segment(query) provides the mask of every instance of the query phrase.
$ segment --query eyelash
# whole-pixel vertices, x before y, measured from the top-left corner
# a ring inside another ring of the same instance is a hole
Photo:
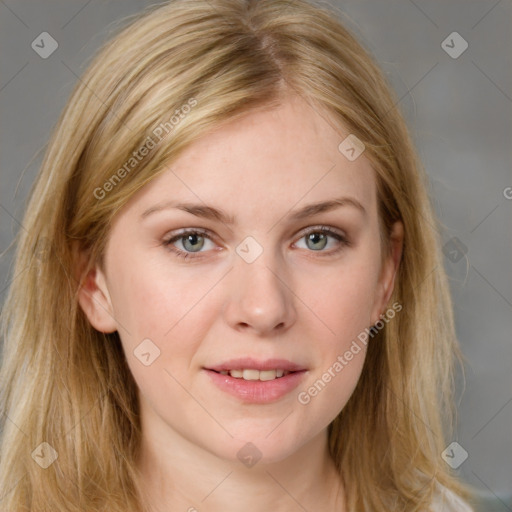
[[[202,258],[202,256],[197,256],[202,252],[193,253],[180,250],[173,246],[173,243],[190,235],[199,235],[213,241],[208,231],[199,229],[190,229],[179,233],[170,238],[163,241],[163,245],[174,253],[179,257],[184,259],[193,258]],[[327,252],[322,250],[318,251],[308,251],[311,252],[317,252],[321,253],[326,252],[321,257],[326,257],[333,256],[346,247],[350,245],[349,241],[340,233],[327,226],[314,226],[308,231],[302,234],[298,240],[302,239],[308,235],[316,233],[320,233],[328,235],[336,239],[339,243],[338,247],[333,250]]]

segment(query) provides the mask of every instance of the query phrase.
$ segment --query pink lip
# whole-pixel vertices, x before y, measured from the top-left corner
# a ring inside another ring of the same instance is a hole
[[[230,370],[251,369],[256,369],[261,371],[265,370],[280,369],[287,371],[302,371],[306,369],[304,367],[285,359],[269,359],[262,361],[258,361],[252,358],[239,358],[235,359],[232,359],[217,365],[207,367],[204,369],[217,371],[217,372]]]
[[[239,399],[245,403],[263,404],[275,402],[285,396],[298,386],[306,374],[307,370],[300,366],[287,360],[279,359],[271,359],[259,362],[251,358],[244,358],[242,359],[234,359],[209,368],[204,368],[204,370],[216,386],[223,391]],[[232,377],[229,375],[223,375],[217,372],[238,369],[255,369],[259,370],[284,369],[282,370],[293,372],[282,377],[268,381],[261,381],[257,380],[251,381]]]
[[[289,393],[298,386],[307,371],[298,371],[276,379],[268,381],[247,381],[243,379],[234,378],[228,375],[223,375],[212,370],[205,370],[208,375],[216,386],[223,391],[237,398],[246,403],[256,403],[263,404],[277,401]]]

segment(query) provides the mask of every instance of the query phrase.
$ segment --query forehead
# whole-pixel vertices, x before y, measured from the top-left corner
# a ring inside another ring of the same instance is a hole
[[[156,203],[167,200],[202,202],[250,219],[256,215],[261,218],[310,203],[343,196],[352,196],[365,206],[371,215],[376,212],[376,189],[374,172],[369,161],[363,153],[352,162],[339,149],[340,143],[350,135],[348,131],[298,97],[290,97],[278,108],[249,112],[243,117],[226,123],[191,144],[167,170],[143,188],[132,203],[139,214]]]

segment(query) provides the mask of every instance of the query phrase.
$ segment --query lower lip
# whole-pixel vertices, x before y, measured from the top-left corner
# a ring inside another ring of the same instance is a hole
[[[298,386],[307,371],[305,370],[294,372],[282,377],[267,381],[253,380],[246,380],[239,378],[234,378],[228,375],[224,375],[211,370],[205,370],[216,386],[227,393],[247,403],[270,403],[278,400],[285,396]]]

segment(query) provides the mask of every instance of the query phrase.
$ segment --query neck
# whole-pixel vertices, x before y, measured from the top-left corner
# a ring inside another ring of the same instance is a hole
[[[169,512],[177,510],[189,512],[239,510],[246,512],[269,510],[280,512],[292,510],[321,510],[331,512],[345,512],[345,496],[342,480],[328,451],[326,429],[291,455],[280,461],[266,464],[259,462],[249,468],[237,460],[236,462],[221,458],[207,450],[191,442],[168,427],[159,433],[155,426],[151,432],[143,428],[139,465],[142,488],[153,512]]]

